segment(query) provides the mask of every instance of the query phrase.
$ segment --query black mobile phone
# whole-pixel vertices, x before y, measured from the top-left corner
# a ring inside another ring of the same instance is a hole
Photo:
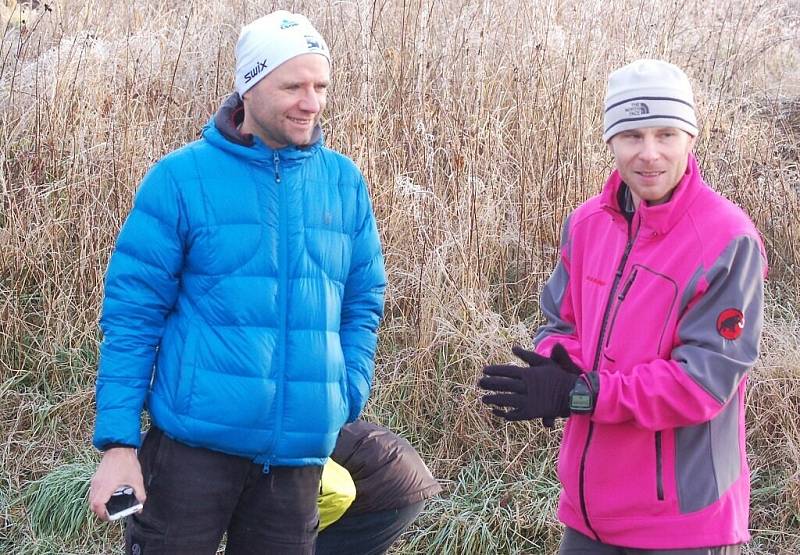
[[[137,512],[144,507],[135,496],[133,488],[126,485],[118,488],[111,496],[109,500],[106,504],[109,520],[113,521]]]

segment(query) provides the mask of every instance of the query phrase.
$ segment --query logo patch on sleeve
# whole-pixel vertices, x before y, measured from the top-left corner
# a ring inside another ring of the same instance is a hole
[[[740,310],[733,308],[729,308],[722,311],[719,315],[716,323],[719,334],[724,338],[728,340],[736,340],[741,336],[745,322],[745,318],[743,314]]]

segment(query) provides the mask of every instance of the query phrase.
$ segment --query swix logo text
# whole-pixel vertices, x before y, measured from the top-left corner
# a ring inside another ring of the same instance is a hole
[[[262,72],[263,70],[267,69],[267,58],[263,61],[259,61],[256,66],[249,71],[244,75],[245,83],[249,82],[252,79]]]

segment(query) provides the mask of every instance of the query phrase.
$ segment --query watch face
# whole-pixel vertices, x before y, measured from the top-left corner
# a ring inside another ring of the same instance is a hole
[[[592,398],[591,394],[585,393],[580,393],[574,392],[571,397],[570,404],[570,409],[574,411],[586,411],[591,410],[592,406]]]
[[[570,396],[570,411],[577,413],[589,413],[593,412],[594,406],[594,396],[589,386],[583,379],[579,379],[575,384]]]

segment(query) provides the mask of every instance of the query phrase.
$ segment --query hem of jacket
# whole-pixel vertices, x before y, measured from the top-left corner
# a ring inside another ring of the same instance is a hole
[[[151,395],[148,400],[148,406],[153,425],[160,429],[166,436],[173,440],[195,448],[201,448],[251,460],[255,463],[273,466],[299,467],[304,466],[324,466],[329,457],[283,457],[257,452],[243,450],[237,451],[222,448],[213,444],[194,441],[188,437],[188,432],[182,421],[182,417],[176,414],[157,396]]]
[[[749,501],[748,488],[741,478],[718,501],[701,510],[686,514],[642,516],[624,516],[612,518],[589,516],[594,532],[587,528],[580,510],[573,507],[562,491],[559,502],[558,517],[563,524],[591,538],[597,533],[602,543],[618,547],[655,550],[676,549],[692,549],[743,544],[750,540],[748,525]]]

